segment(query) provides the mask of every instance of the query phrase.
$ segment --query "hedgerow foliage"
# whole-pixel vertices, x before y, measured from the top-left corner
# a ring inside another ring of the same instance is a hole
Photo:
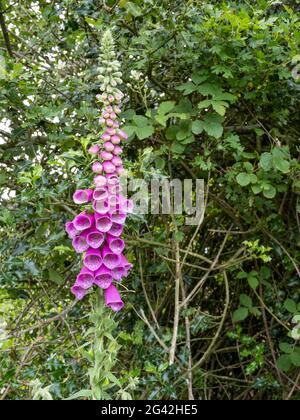
[[[179,1],[175,0],[115,1],[20,1],[0,1],[1,36],[0,41],[0,200],[1,204],[0,221],[0,397],[12,399],[62,399],[89,387],[87,372],[92,364],[93,395],[85,390],[76,397],[155,399],[191,398],[204,399],[299,399],[300,349],[296,324],[300,310],[299,234],[300,230],[299,99],[298,69],[300,40],[299,1]],[[186,226],[182,217],[163,215],[131,216],[126,229],[129,258],[135,267],[124,283],[125,310],[107,321],[108,334],[97,330],[97,311],[90,318],[92,298],[75,305],[69,290],[79,270],[80,262],[64,232],[63,225],[77,210],[71,199],[75,188],[88,188],[92,180],[88,148],[99,136],[99,109],[94,97],[99,93],[99,46],[102,32],[109,27],[113,32],[124,81],[126,130],[130,137],[126,149],[125,165],[132,177],[204,178],[206,189],[206,211],[201,226]],[[109,339],[103,351],[110,363],[99,361],[94,340],[95,330],[99,346]],[[94,370],[104,365],[103,378]]]

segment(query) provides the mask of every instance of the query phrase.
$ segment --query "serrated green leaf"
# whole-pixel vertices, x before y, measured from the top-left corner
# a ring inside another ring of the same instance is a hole
[[[143,127],[135,127],[135,132],[140,141],[151,136],[154,134],[154,130],[155,131],[153,126],[145,126]]]
[[[173,110],[174,106],[175,106],[175,102],[173,101],[165,101],[160,104],[157,110],[158,114],[162,114],[164,115],[168,113]]]
[[[254,290],[256,290],[259,285],[259,281],[257,277],[249,275],[247,279],[249,286]]]
[[[213,101],[212,104],[213,109],[219,114],[219,115],[224,116],[226,112],[226,106],[221,104],[222,103],[218,102]]]
[[[241,294],[239,299],[241,304],[248,308],[250,308],[254,305],[252,305],[252,301],[251,297],[245,294]]]

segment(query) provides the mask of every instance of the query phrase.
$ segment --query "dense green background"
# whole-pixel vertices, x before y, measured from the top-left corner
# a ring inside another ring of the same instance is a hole
[[[299,234],[300,230],[299,115],[300,86],[297,82],[297,65],[300,61],[300,1],[178,1],[174,0],[116,1],[0,1],[0,162],[0,397],[12,399],[37,398],[65,398],[90,385],[86,374],[89,364],[81,346],[93,338],[84,334],[90,325],[89,314],[94,295],[73,307],[69,289],[79,269],[80,259],[73,251],[63,229],[64,223],[78,210],[71,199],[75,187],[87,187],[91,180],[89,157],[86,150],[90,142],[97,139],[99,110],[94,99],[99,89],[97,73],[100,40],[103,29],[112,28],[123,71],[127,130],[131,135],[126,151],[126,166],[133,177],[170,176],[181,178],[204,178],[209,189],[204,221],[200,228],[185,226],[182,219],[165,216],[131,217],[127,226],[128,255],[135,268],[124,284],[125,311],[115,316],[119,346],[118,361],[110,370],[121,382],[108,375],[106,385],[112,398],[159,399],[187,398],[208,399],[300,399],[300,342],[291,337],[293,315],[300,314]],[[181,300],[199,285],[197,292],[180,311],[175,363],[168,367],[169,351],[173,334],[176,278]],[[193,381],[188,387],[186,378]]]

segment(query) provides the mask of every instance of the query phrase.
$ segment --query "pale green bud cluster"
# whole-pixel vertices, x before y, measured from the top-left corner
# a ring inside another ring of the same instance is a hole
[[[102,94],[96,97],[105,105],[114,103],[119,104],[123,97],[123,93],[118,89],[118,85],[122,84],[122,80],[121,78],[122,74],[120,71],[121,64],[116,60],[116,55],[114,49],[114,43],[112,35],[110,30],[106,30],[103,35],[101,47],[100,60],[99,76],[98,77],[101,83],[100,87]]]

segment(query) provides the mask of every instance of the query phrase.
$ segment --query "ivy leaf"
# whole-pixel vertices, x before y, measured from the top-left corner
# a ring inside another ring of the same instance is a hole
[[[251,178],[249,174],[245,172],[242,172],[236,176],[236,179],[239,185],[241,185],[243,187],[248,186],[251,182]]]

